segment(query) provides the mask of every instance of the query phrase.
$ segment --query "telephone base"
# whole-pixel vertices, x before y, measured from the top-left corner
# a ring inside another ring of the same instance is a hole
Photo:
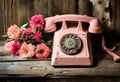
[[[91,66],[93,63],[92,47],[91,43],[90,34],[88,33],[81,34],[77,33],[80,38],[81,38],[82,42],[82,47],[79,53],[72,55],[65,54],[65,53],[61,51],[59,43],[58,41],[61,41],[58,39],[62,37],[57,38],[59,37],[56,37],[56,36],[60,35],[58,31],[57,33],[56,31],[55,36],[56,39],[54,39],[54,44],[53,42],[54,46],[52,53],[52,58],[51,65],[56,66]],[[60,33],[62,34],[64,33]],[[57,41],[58,43],[56,43]]]
[[[57,58],[53,59],[52,63],[50,63],[54,66],[90,66],[94,63],[93,62],[92,58],[88,57],[78,57],[80,58],[76,57],[78,58],[74,57],[72,58]]]

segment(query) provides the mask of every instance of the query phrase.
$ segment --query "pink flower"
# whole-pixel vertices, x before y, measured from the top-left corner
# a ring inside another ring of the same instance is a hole
[[[8,37],[12,39],[18,39],[20,34],[20,29],[17,25],[13,24],[15,25],[11,25],[8,29],[8,31],[7,34],[8,32]]]
[[[13,41],[9,42],[7,42],[4,47],[5,51],[9,52],[10,53],[12,49],[12,44],[15,42]]]
[[[35,51],[35,56],[38,58],[43,59],[49,57],[50,53],[50,50],[46,44],[42,43],[37,45],[37,49]]]
[[[21,47],[19,51],[21,57],[26,58],[30,58],[34,56],[34,46],[32,44],[28,44],[24,42]]]
[[[19,50],[21,46],[22,45],[18,42],[14,42],[13,44],[12,42],[11,54],[16,55],[16,56],[19,55]]]
[[[43,27],[45,23],[44,17],[43,16],[39,14],[40,15],[35,15],[31,17],[30,24],[30,26],[34,28],[34,29],[39,28],[43,28]]]
[[[26,32],[34,32],[34,29],[30,27],[22,30],[22,34]]]
[[[41,33],[42,34],[39,30],[38,32],[35,33],[35,41],[38,42],[39,42],[42,37]]]
[[[27,29],[25,29],[21,31],[21,35],[19,39],[21,42],[32,43],[36,42],[33,40],[35,40],[34,35],[33,31],[32,33],[33,29],[29,28]]]

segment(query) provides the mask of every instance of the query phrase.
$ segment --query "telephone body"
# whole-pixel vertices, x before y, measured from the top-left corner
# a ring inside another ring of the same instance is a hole
[[[47,32],[54,32],[55,30],[53,41],[53,45],[51,61],[51,65],[56,66],[89,66],[93,64],[93,60],[92,49],[91,42],[90,33],[101,33],[102,31],[102,30],[99,25],[99,22],[97,18],[91,17],[84,15],[67,14],[65,15],[59,15],[51,17],[49,17],[45,19],[46,21],[45,29],[43,29]],[[67,27],[66,21],[78,21],[78,23],[77,27]],[[84,31],[82,26],[81,22],[86,22],[90,24],[88,30],[89,31]],[[56,27],[57,28],[55,24],[57,22],[62,22],[62,25],[61,29],[56,31]]]

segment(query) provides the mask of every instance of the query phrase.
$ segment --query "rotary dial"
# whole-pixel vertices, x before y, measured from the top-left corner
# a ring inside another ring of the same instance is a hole
[[[63,53],[64,51],[64,53],[69,55],[73,55],[79,52],[80,52],[82,46],[82,42],[80,38],[80,37],[75,34],[69,33],[70,34],[66,34],[61,38],[60,42],[60,46]]]

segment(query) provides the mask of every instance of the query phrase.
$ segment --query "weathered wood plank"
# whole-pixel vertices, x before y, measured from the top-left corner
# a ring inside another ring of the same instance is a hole
[[[92,9],[92,5],[89,0],[79,0],[78,5],[78,7],[79,11],[78,9],[79,14],[85,15],[92,16],[92,11],[91,13]]]
[[[56,68],[52,66],[51,67],[50,61],[46,61],[48,60],[44,61],[27,61],[21,62],[23,61],[19,62],[0,62],[0,75],[6,75],[4,74],[11,75],[18,75],[22,77],[27,76],[31,76],[35,77],[33,76],[48,77],[50,78],[55,77],[53,78],[58,77],[64,77],[62,78],[77,76],[86,76],[84,75],[89,76],[120,76],[120,63],[116,63],[110,60],[103,60],[98,62],[100,63],[96,65],[98,66],[92,67],[64,67]]]
[[[52,10],[53,15],[60,14],[71,14],[76,13],[76,9],[75,8],[76,4],[75,0],[58,0],[60,1],[54,0],[53,5],[53,12]]]
[[[17,0],[19,1],[14,1],[18,4],[17,7],[18,5],[17,9],[17,13],[18,12],[16,17],[18,17],[18,25],[20,26],[24,23],[26,23],[29,19],[29,0]],[[13,7],[13,11],[14,9],[16,7]],[[15,14],[14,12],[13,16]],[[15,4],[15,6],[16,6],[16,5]],[[13,19],[14,19],[14,18],[13,17]],[[16,20],[15,19],[15,21],[16,21]]]
[[[12,0],[7,1],[7,3],[5,0],[3,1],[4,7],[4,11],[3,9],[4,15],[4,20],[5,24],[4,22],[5,26],[4,29],[5,27],[5,29],[9,27],[8,25],[12,24],[13,22],[12,18],[13,20],[12,16],[13,18],[12,11],[12,7],[11,9],[12,5]]]
[[[36,0],[35,2],[34,0],[34,5],[36,5],[38,6],[34,6],[35,13],[38,14],[39,13],[44,15],[45,17],[50,16],[52,15],[53,7],[53,0]]]
[[[1,28],[0,32],[0,36],[5,32],[4,27],[4,11],[3,13],[4,7],[3,0],[1,0],[0,3],[1,4],[0,7],[0,12],[1,10],[0,15],[0,19],[3,19],[1,20],[0,21],[0,30]],[[0,37],[0,40],[2,40],[2,37]]]
[[[38,6],[37,7],[36,5],[35,10],[40,12],[37,13],[40,13],[44,15],[45,17],[48,16],[52,16],[58,14],[68,14],[75,13],[75,0],[36,0],[35,3],[36,4],[40,5]]]
[[[111,8],[112,13],[110,14],[112,14],[111,17],[112,21],[111,19],[112,22],[111,29],[114,29],[112,30],[118,33],[120,33],[120,21],[119,23],[120,19],[120,7],[119,3],[120,5],[120,0],[110,0]]]

